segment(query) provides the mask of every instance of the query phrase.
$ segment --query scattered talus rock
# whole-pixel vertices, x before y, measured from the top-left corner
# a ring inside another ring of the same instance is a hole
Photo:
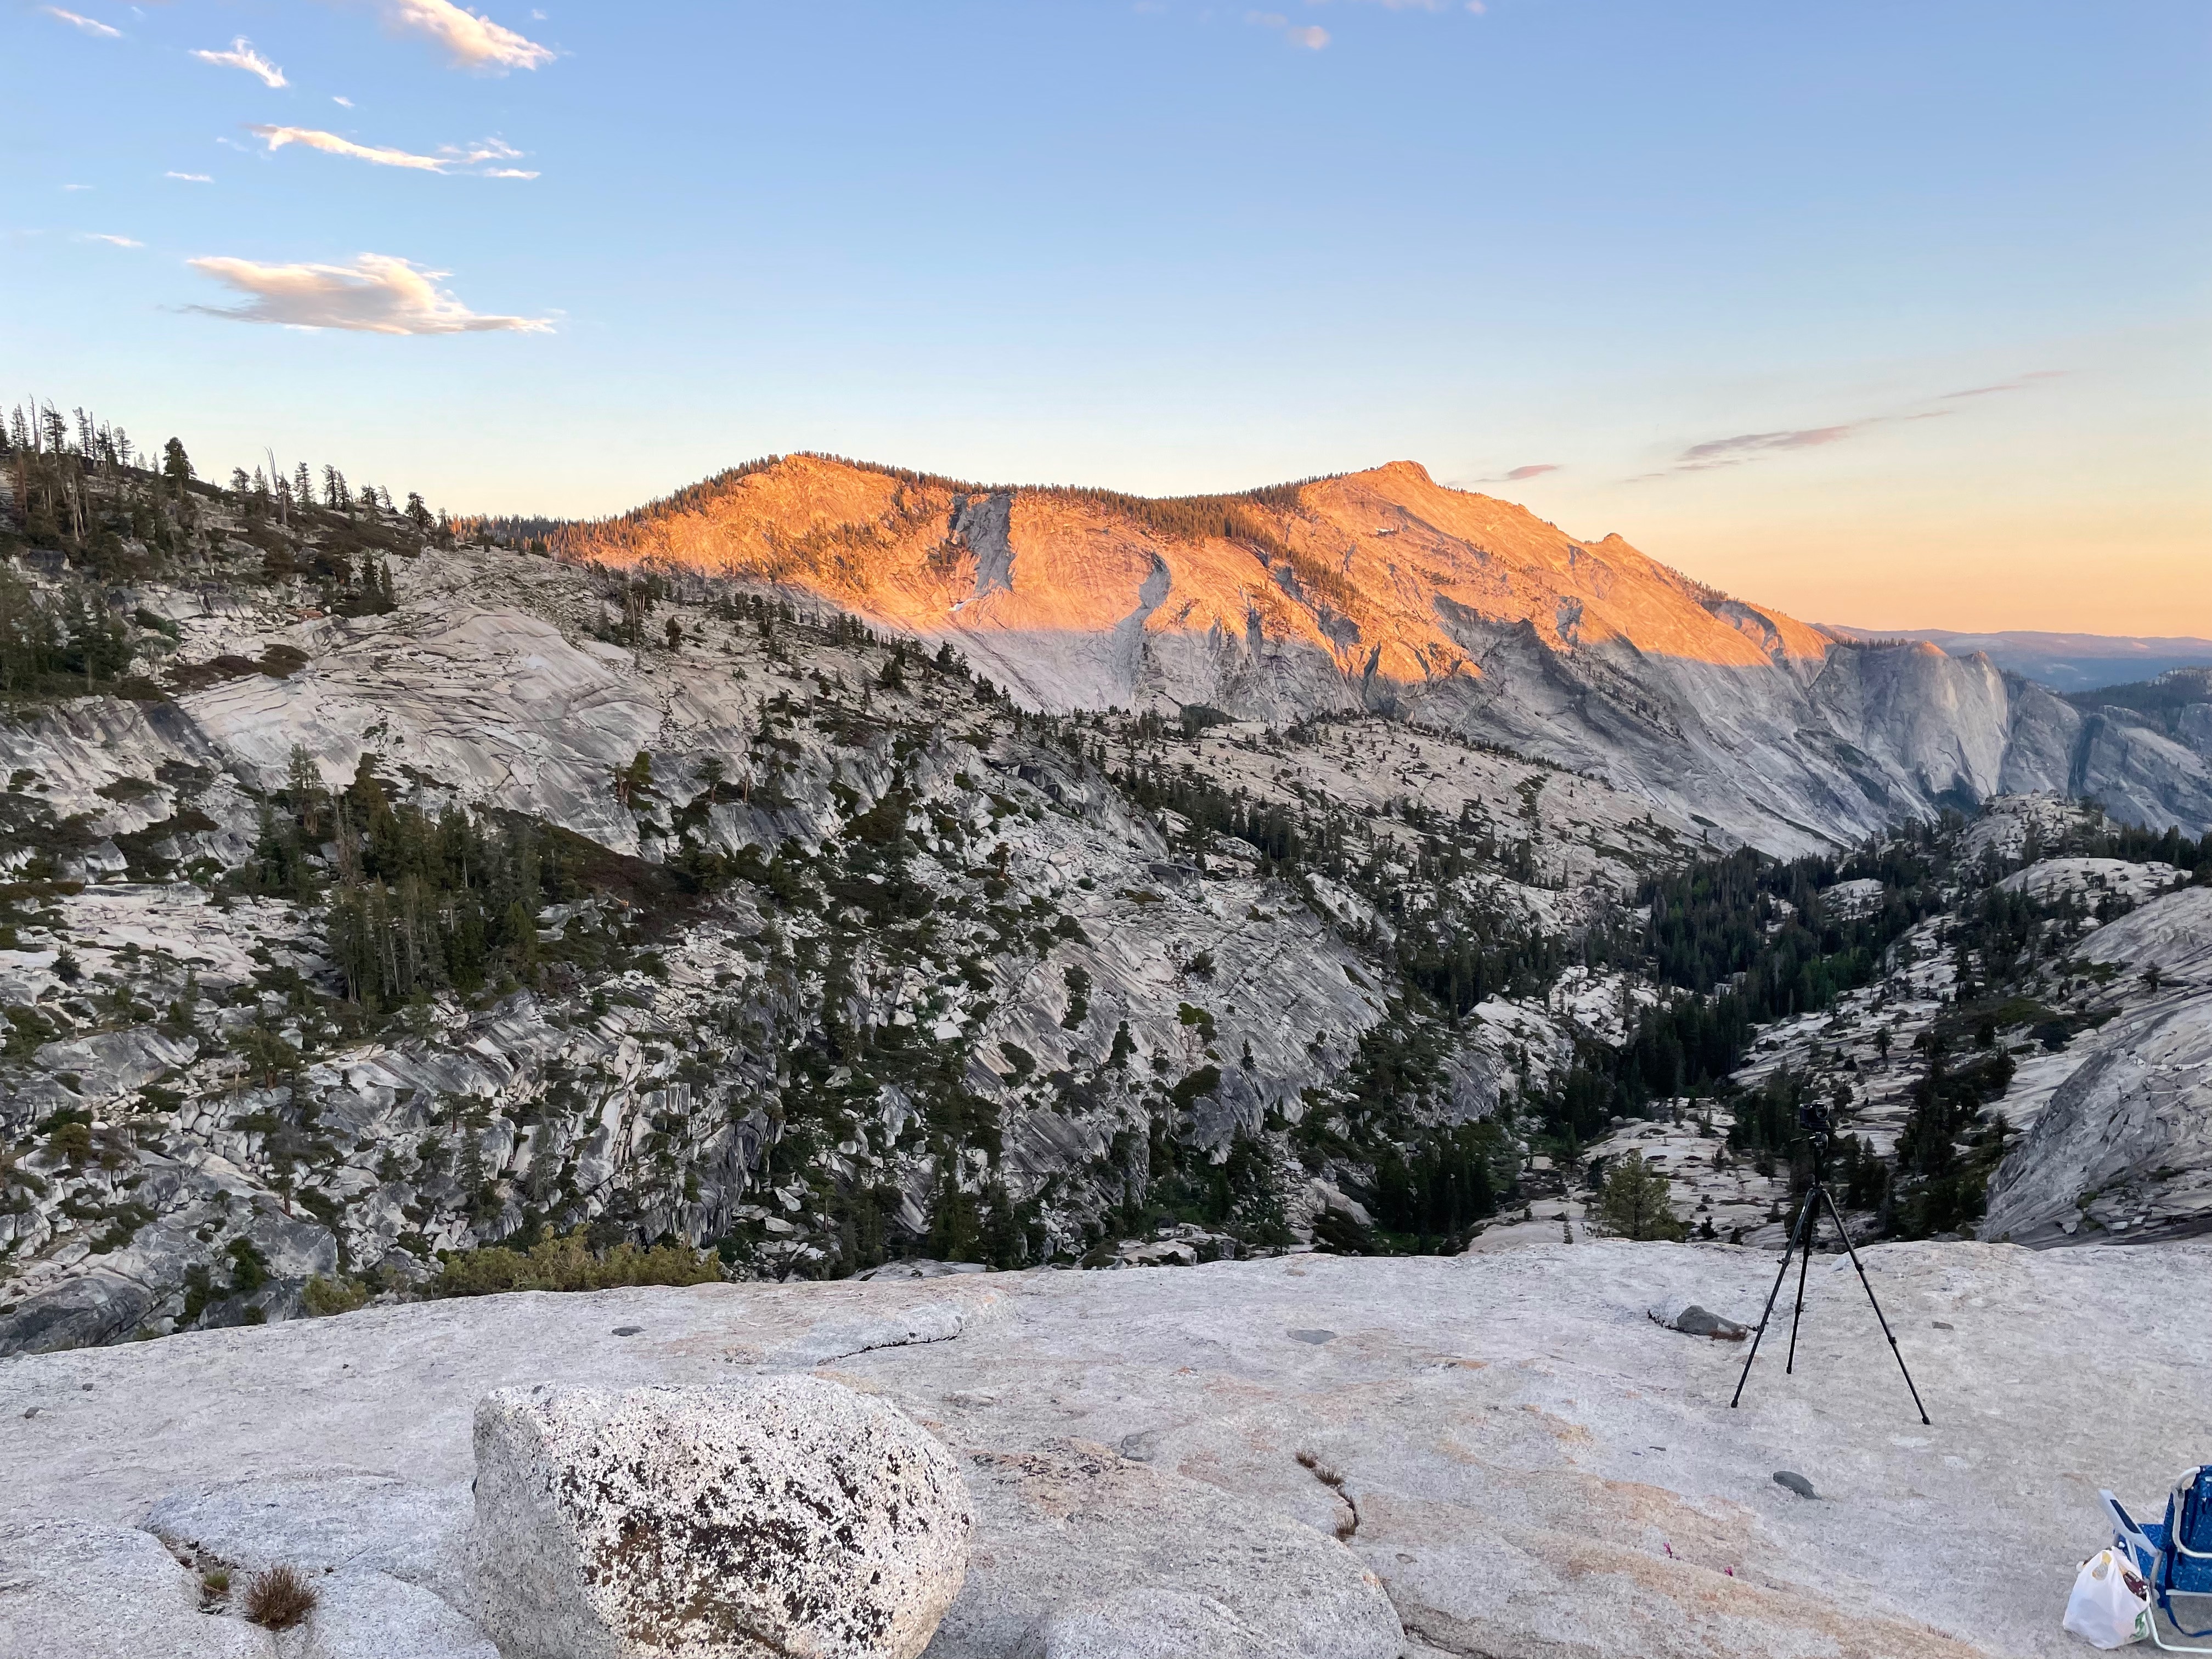
[[[475,1524],[470,1547],[483,1621],[514,1651],[552,1659],[915,1659],[960,1590],[975,1517],[957,1465],[941,1445],[890,1406],[817,1377],[788,1376],[744,1388],[611,1390],[548,1387],[498,1390],[476,1410]]]

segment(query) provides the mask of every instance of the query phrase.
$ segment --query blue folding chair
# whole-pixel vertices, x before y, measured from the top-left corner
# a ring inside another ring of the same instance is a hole
[[[2137,1523],[2109,1490],[2100,1493],[2115,1528],[2114,1547],[2125,1553],[2149,1587],[2153,1605],[2152,1636],[2158,1647],[2168,1651],[2212,1656],[2212,1646],[2187,1645],[2212,1637],[2212,1465],[2185,1471],[2171,1489],[2163,1523]],[[2176,1610],[2176,1602],[2191,1604],[2188,1620]],[[2168,1640],[2161,1624],[2170,1628],[2178,1640]]]

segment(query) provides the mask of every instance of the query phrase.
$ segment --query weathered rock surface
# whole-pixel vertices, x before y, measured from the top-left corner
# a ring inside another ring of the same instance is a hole
[[[2045,1244],[2065,1239],[2190,1234],[2212,1229],[2212,888],[2193,887],[2155,900],[2088,935],[2074,949],[2076,960],[2106,966],[2155,989],[2078,1048],[2081,1057],[1993,1178],[1982,1237]]]
[[[978,1499],[981,1546],[969,1583],[931,1651],[946,1656],[1030,1651],[1056,1656],[1180,1652],[1169,1646],[1113,1646],[1135,1638],[1147,1596],[1176,1596],[1178,1622],[1206,1630],[1218,1651],[1235,1632],[1254,1644],[1240,1650],[1315,1659],[1396,1659],[1403,1643],[1399,1621],[1372,1571],[1334,1539],[1284,1515],[1251,1509],[1215,1487],[1130,1460],[1098,1445],[1054,1443],[1022,1455],[976,1451],[969,1457],[965,1474]],[[1145,1587],[1127,1600],[1086,1604],[1082,1587],[1101,1582]],[[1067,1607],[1039,1625],[1038,1608]]]
[[[0,1525],[0,1653],[36,1659],[276,1659],[276,1647],[270,1634],[240,1620],[200,1612],[198,1580],[150,1534],[127,1527],[75,1519],[46,1519]]]
[[[2075,1650],[2057,1626],[2076,1565],[2104,1540],[2097,1487],[2145,1502],[2202,1452],[2202,1425],[2186,1410],[2212,1358],[2212,1244],[2188,1242],[2049,1253],[1984,1244],[1883,1245],[1862,1253],[1935,1422],[1921,1427],[1847,1262],[1815,1261],[1794,1378],[1761,1360],[1739,1411],[1728,1409],[1743,1350],[1663,1331],[1646,1310],[1694,1301],[1740,1321],[1754,1318],[1773,1275],[1768,1254],[1715,1246],[1556,1243],[1441,1260],[1297,1257],[1143,1273],[1038,1272],[863,1284],[759,1284],[435,1303],[0,1362],[0,1414],[15,1463],[0,1490],[0,1527],[55,1516],[127,1528],[165,1496],[226,1481],[283,1483],[340,1459],[443,1492],[466,1488],[475,1402],[499,1387],[713,1385],[824,1365],[797,1356],[808,1333],[828,1323],[896,1325],[926,1304],[1000,1309],[943,1339],[872,1347],[828,1362],[838,1381],[892,1401],[956,1449],[979,1514],[968,1581],[937,1639],[936,1659],[1006,1659],[1069,1616],[1158,1589],[1217,1601],[1263,1635],[1262,1609],[1172,1571],[1175,1556],[1235,1564],[1291,1522],[1322,1554],[1376,1574],[1415,1652],[1538,1659],[1632,1653],[1731,1659],[1746,1653],[2060,1659]],[[1778,1468],[1804,1474],[1822,1497],[1811,1504],[1774,1485]]]
[[[463,1590],[460,1546],[471,1511],[465,1486],[431,1490],[391,1475],[342,1472],[278,1479],[235,1478],[166,1494],[151,1506],[139,1524],[180,1555],[248,1576],[282,1564],[311,1574],[380,1575],[422,1585],[457,1599]]]
[[[1297,1650],[1271,1639],[1218,1600],[1186,1591],[1139,1589],[1066,1608],[1049,1616],[1028,1644],[1021,1659],[1286,1659]]]
[[[943,1447],[892,1407],[817,1377],[785,1376],[748,1387],[611,1390],[550,1387],[495,1391],[476,1408],[475,1522],[470,1550],[483,1621],[512,1650],[550,1659],[915,1659],[960,1590],[975,1519],[957,1463]]]
[[[340,1572],[314,1580],[319,1605],[306,1626],[297,1659],[501,1659],[497,1648],[479,1627],[439,1597],[416,1585],[377,1572]]]

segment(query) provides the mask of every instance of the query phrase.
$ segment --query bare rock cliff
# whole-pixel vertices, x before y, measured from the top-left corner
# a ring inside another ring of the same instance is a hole
[[[1583,542],[1513,504],[1439,485],[1413,462],[1239,495],[1152,501],[1102,491],[992,489],[802,455],[738,471],[627,517],[563,532],[564,552],[619,566],[657,565],[787,585],[930,641],[949,639],[1028,705],[1054,710],[1203,705],[1271,722],[1357,708],[1396,714],[1601,776],[1735,839],[1790,853],[1846,843],[1885,824],[2012,792],[2050,790],[2095,799],[2123,819],[2197,833],[2212,825],[2212,775],[2202,747],[2142,723],[2085,711],[1977,656],[1954,659],[1932,643],[1850,641],[1709,588],[1652,560],[1616,535]]]

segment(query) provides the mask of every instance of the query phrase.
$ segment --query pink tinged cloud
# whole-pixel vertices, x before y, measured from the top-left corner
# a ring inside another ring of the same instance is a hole
[[[1682,452],[1673,466],[1674,471],[1693,471],[1735,465],[1793,451],[1822,447],[1841,441],[1858,433],[1884,425],[1944,418],[1954,412],[1946,408],[1872,416],[1825,427],[1740,434],[1697,444]],[[1938,401],[1948,402],[2027,391],[2045,381],[2063,377],[2069,370],[2032,371],[2005,381],[1944,394]]]
[[[450,293],[436,288],[436,280],[450,273],[418,267],[403,258],[364,252],[349,265],[310,264],[267,264],[228,257],[190,259],[191,267],[246,296],[245,303],[230,308],[194,305],[185,309],[228,319],[313,330],[333,330],[402,336],[442,335],[486,331],[550,332],[550,319],[475,313]]]
[[[46,5],[39,8],[45,14],[95,37],[111,39],[121,38],[121,31],[104,22],[52,5]]]
[[[480,14],[469,11],[448,0],[381,0],[381,9],[389,27],[422,35],[441,46],[455,65],[482,73],[503,73],[511,69],[535,70],[552,61],[557,54]]]
[[[1561,470],[1558,464],[1534,464],[1514,468],[1504,476],[1506,481],[1518,482]]]
[[[443,172],[447,164],[436,157],[415,154],[387,147],[364,146],[324,131],[289,126],[257,125],[247,129],[265,142],[270,153],[292,144],[384,166],[431,172]]]
[[[1328,45],[1331,38],[1326,30],[1317,26],[1293,26],[1283,14],[1253,11],[1246,14],[1245,21],[1249,24],[1280,31],[1288,44],[1307,50],[1320,51]]]
[[[194,50],[189,54],[203,62],[219,66],[234,68],[256,76],[272,89],[283,88],[289,84],[282,70],[254,51],[247,40],[242,36],[234,39],[228,52]]]
[[[1833,444],[1877,422],[1861,421],[1828,427],[1740,434],[1694,445],[1682,453],[1676,464],[1679,470],[1698,470],[1735,465],[1775,453]]]
[[[265,142],[270,153],[292,144],[378,165],[443,174],[488,162],[520,160],[523,153],[495,138],[480,140],[470,146],[443,145],[437,155],[423,155],[387,147],[363,145],[322,130],[258,124],[247,129]],[[483,177],[536,179],[538,173],[510,167],[482,167]]]

